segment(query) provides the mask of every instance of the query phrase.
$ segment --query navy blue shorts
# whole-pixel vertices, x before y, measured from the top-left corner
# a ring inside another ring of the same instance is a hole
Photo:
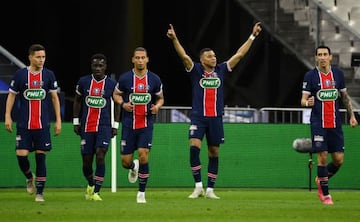
[[[111,127],[107,126],[99,126],[98,131],[99,132],[82,132],[81,135],[81,153],[84,154],[95,154],[96,152],[96,148],[101,148],[108,149],[111,138]]]
[[[189,130],[189,138],[196,138],[202,140],[203,140],[204,135],[206,135],[206,137],[208,145],[218,145],[224,143],[224,134],[223,121],[222,116],[218,117],[193,117],[191,118],[191,122]]]
[[[140,129],[135,129],[135,130],[131,128],[123,126],[122,128],[121,147],[121,154],[132,154],[139,148],[146,148],[151,149],[152,145],[153,131],[153,125]]]
[[[317,127],[311,126],[312,140],[312,144],[314,152],[324,151],[328,151],[328,153],[340,152],[344,152],[344,140],[343,131],[341,127],[335,128],[327,128]]]
[[[46,128],[34,130],[31,130],[23,128],[17,128],[16,143],[16,149],[24,149],[29,150],[29,152],[36,150],[50,151],[52,149],[50,132],[50,128],[48,127]]]

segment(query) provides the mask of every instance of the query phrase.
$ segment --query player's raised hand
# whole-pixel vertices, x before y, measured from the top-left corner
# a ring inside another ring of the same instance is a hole
[[[176,38],[176,34],[174,28],[172,24],[169,24],[170,27],[167,32],[167,36],[171,39],[175,39]]]
[[[261,22],[257,22],[257,24],[256,22],[253,28],[252,35],[257,36],[258,36],[262,29],[261,26]]]

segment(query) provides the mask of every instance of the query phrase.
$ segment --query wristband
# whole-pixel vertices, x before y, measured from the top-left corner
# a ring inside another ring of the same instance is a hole
[[[118,129],[119,127],[119,122],[114,121],[116,122],[113,123],[113,127],[112,128]]]
[[[252,33],[249,37],[249,39],[254,40],[256,36],[255,37]]]
[[[73,125],[80,125],[79,118],[73,118]]]
[[[120,107],[123,108],[124,101],[123,100],[120,104]]]

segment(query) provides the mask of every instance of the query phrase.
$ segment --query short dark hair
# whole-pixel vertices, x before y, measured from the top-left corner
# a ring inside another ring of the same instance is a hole
[[[144,51],[147,55],[147,50],[143,47],[136,47],[134,50],[134,55],[136,51]]]
[[[34,44],[30,46],[28,51],[29,55],[31,55],[35,52],[37,51],[41,51],[44,50],[45,52],[45,47],[43,45],[39,44]]]
[[[202,56],[204,52],[213,51],[211,48],[204,48],[202,49],[201,49],[199,53],[199,57],[201,57]]]
[[[107,63],[107,59],[105,55],[101,53],[96,53],[98,54],[94,54],[91,58],[91,62],[93,62],[95,60],[103,60],[104,63]]]
[[[318,49],[327,49],[329,53],[329,55],[331,55],[331,51],[329,47],[324,45],[320,45],[316,48],[315,53],[316,56],[317,54]]]

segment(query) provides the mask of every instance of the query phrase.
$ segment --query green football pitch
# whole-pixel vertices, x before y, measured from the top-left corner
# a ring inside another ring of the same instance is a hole
[[[206,222],[243,221],[249,222],[274,221],[314,221],[319,222],[344,221],[348,222],[360,221],[360,190],[331,190],[334,205],[330,206],[324,205],[318,200],[316,190],[296,189],[261,189],[229,188],[216,188],[216,194],[222,198],[217,200],[202,198],[188,200],[187,196],[192,192],[192,188],[148,188],[146,194],[147,204],[136,204],[136,197],[137,190],[133,188],[118,188],[115,192],[111,192],[110,188],[102,188],[101,195],[104,201],[88,201],[84,199],[85,188],[46,188],[44,195],[46,202],[34,202],[35,196],[27,194],[25,188],[0,188],[0,221],[4,222],[8,221],[15,222],[24,221],[28,222],[55,221],[85,221],[89,222],[98,221],[130,221],[155,222],[170,221],[193,222],[202,221]]]

